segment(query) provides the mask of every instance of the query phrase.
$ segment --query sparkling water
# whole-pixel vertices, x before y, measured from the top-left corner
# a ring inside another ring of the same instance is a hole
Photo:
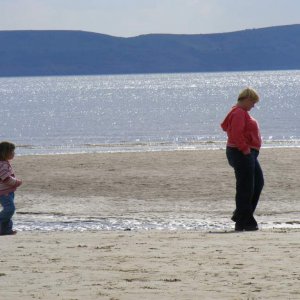
[[[53,77],[0,78],[0,107],[2,124],[0,139],[12,141],[19,145],[18,154],[27,154],[123,151],[137,151],[212,148],[224,147],[226,137],[219,125],[230,107],[235,104],[239,91],[248,86],[255,88],[262,99],[250,113],[259,121],[264,141],[264,146],[300,146],[300,71],[277,71],[275,72],[244,72],[134,75]]]

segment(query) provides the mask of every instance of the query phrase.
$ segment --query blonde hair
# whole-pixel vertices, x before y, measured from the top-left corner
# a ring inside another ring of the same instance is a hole
[[[238,97],[238,101],[242,101],[249,98],[256,102],[260,101],[259,100],[259,96],[257,92],[253,89],[248,87],[241,91]]]

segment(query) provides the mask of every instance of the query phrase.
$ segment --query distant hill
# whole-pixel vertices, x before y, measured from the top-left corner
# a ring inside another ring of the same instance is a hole
[[[294,69],[300,69],[300,25],[289,25],[247,30],[228,33],[189,35],[161,34],[151,34],[128,38],[123,38],[88,32],[78,31],[0,31],[0,76],[31,76],[54,75],[119,74],[146,73],[196,72],[211,71],[273,70]]]

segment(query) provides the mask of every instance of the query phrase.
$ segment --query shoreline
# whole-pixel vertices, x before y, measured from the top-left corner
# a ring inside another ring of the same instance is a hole
[[[39,155],[61,155],[72,154],[115,153],[120,153],[151,152],[163,152],[180,151],[223,150],[226,148],[226,141],[213,141],[209,140],[207,141],[175,142],[154,142],[156,141],[148,142],[131,142],[88,144],[90,143],[79,145],[65,145],[57,146],[59,145],[40,146],[17,144],[17,148],[19,152],[18,156]],[[265,141],[261,149],[271,149],[294,148],[300,148],[300,140],[294,139],[296,140],[273,140]]]
[[[22,179],[24,184],[16,193],[17,212],[15,218],[20,227],[26,230],[33,228],[54,228],[81,230],[104,229],[122,230],[128,228],[134,230],[162,229],[167,230],[185,229],[190,230],[231,230],[233,224],[230,219],[234,206],[235,183],[233,171],[227,162],[224,150],[198,151],[177,151],[105,153],[19,156],[12,162],[16,175]],[[300,171],[293,166],[300,164],[300,148],[287,148],[275,149],[261,149],[260,160],[265,176],[266,183],[256,213],[258,221],[262,228],[300,227],[299,213],[300,209],[300,184],[296,178],[300,178]]]

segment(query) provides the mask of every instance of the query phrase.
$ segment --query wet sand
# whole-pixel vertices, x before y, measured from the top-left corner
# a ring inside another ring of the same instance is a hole
[[[36,231],[20,232],[15,236],[1,237],[0,299],[196,299],[300,299],[300,262],[298,251],[300,244],[300,229],[263,229],[257,232],[237,233],[233,232],[165,231],[126,231],[42,232]],[[233,208],[234,186],[233,170],[226,163],[224,150],[210,151],[188,151],[166,152],[63,155],[51,156],[32,156],[16,157],[13,163],[16,174],[25,182],[16,194],[17,215],[13,218],[17,221],[22,215],[55,214],[86,216],[155,217],[167,218],[171,215],[200,218],[203,213],[230,217]],[[266,182],[257,213],[258,222],[267,214],[271,219],[299,223],[300,196],[300,148],[286,149],[262,149],[260,159]]]

